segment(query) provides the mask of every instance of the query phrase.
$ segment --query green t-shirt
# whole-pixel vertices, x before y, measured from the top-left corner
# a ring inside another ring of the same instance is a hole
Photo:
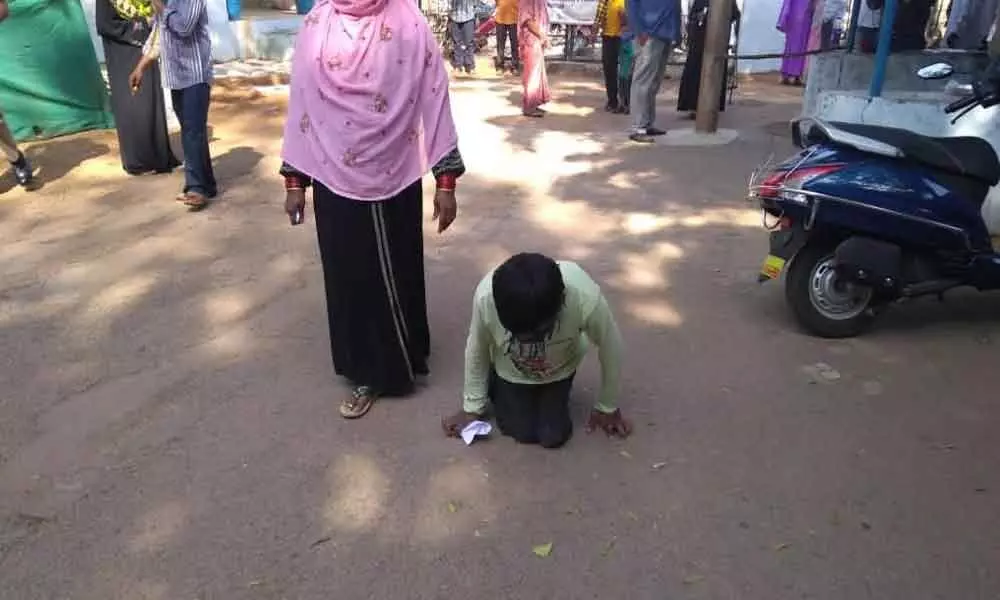
[[[603,381],[595,409],[608,413],[616,411],[622,346],[620,333],[608,304],[600,288],[584,270],[573,262],[558,262],[565,286],[565,302],[552,337],[539,343],[520,343],[504,329],[498,318],[492,292],[492,271],[481,281],[474,295],[472,315],[465,356],[464,411],[481,415],[488,403],[488,385],[491,368],[504,380],[519,384],[546,384],[566,379],[578,369],[588,349],[588,340],[598,347]]]

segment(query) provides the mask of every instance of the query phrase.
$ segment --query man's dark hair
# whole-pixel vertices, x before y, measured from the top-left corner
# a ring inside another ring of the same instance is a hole
[[[553,324],[563,305],[565,288],[559,266],[553,259],[538,253],[521,253],[511,257],[495,270],[492,279],[492,292],[499,319],[505,329],[515,335],[529,334],[548,324]]]

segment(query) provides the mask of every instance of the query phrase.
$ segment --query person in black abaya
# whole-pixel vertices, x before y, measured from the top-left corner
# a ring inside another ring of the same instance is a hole
[[[682,74],[679,90],[677,111],[688,112],[690,118],[694,118],[694,114],[697,108],[705,42],[708,11],[709,4],[708,0],[693,0],[688,14],[686,34],[687,38],[687,56]],[[723,83],[719,99],[720,112],[725,110],[725,98],[728,87],[729,68],[725,68],[723,74]],[[740,18],[740,12],[734,0],[732,6],[731,22],[738,22]]]
[[[167,173],[180,165],[170,146],[165,109],[165,103],[158,67],[152,65],[153,73],[146,79],[149,83],[136,90],[130,89],[129,76],[142,56],[142,47],[152,30],[150,23],[152,5],[144,0],[96,0],[96,22],[97,30],[102,39],[111,91],[111,103],[116,125],[123,169],[132,176],[150,172]]]

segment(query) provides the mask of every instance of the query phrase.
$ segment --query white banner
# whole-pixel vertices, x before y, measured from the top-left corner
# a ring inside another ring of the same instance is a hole
[[[597,12],[597,0],[547,0],[547,4],[550,23],[556,24],[577,25],[592,25]]]

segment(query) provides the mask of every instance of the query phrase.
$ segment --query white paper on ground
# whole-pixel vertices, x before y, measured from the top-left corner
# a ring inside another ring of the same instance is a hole
[[[461,432],[461,437],[467,445],[471,445],[478,436],[488,436],[492,430],[491,424],[487,422],[476,420],[465,426]]]

